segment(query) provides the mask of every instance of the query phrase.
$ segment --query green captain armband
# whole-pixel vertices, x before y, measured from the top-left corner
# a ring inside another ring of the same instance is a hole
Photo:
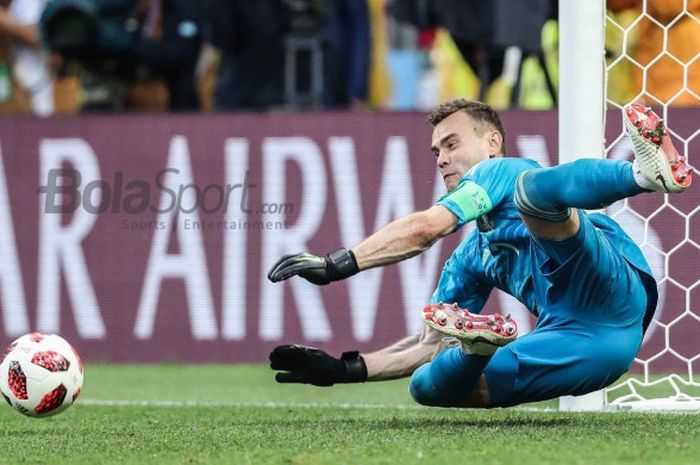
[[[470,180],[463,180],[457,187],[441,197],[436,204],[441,204],[449,209],[465,223],[473,220],[491,211],[493,207],[491,200],[486,191],[476,183]],[[455,212],[455,207],[459,210]]]

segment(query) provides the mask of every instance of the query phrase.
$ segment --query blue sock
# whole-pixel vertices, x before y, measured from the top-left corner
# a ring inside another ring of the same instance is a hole
[[[468,397],[471,391],[475,389],[484,369],[492,356],[472,355],[463,353],[460,347],[447,349],[438,354],[431,362],[420,367],[413,375],[409,388],[411,394],[416,401],[424,405],[441,406],[448,407],[457,406]]]
[[[514,199],[517,207],[526,214],[553,221],[562,221],[568,218],[568,208],[598,209],[605,207],[617,201],[646,191],[635,182],[631,162],[618,160],[583,159],[550,168],[535,169],[524,172],[518,180]]]

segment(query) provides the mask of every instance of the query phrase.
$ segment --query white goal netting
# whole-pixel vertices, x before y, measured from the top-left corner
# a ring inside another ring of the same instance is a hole
[[[630,375],[605,391],[608,406],[627,409],[700,409],[700,186],[700,177],[696,171],[694,184],[687,193],[677,196],[638,196],[613,205],[608,211],[641,246],[659,284],[660,299],[655,317],[645,337],[645,341],[633,365]],[[689,159],[690,164],[700,165],[696,155],[700,149],[700,0],[659,0],[617,1],[609,0],[606,21],[606,101],[609,110],[619,109],[628,102],[637,101],[653,107],[666,121],[678,151]],[[607,131],[606,156],[613,159],[631,159],[631,142],[623,135],[620,125],[611,120],[607,127],[619,128],[619,133]]]

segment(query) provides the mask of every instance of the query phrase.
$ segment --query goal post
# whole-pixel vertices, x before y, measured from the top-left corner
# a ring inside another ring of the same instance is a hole
[[[628,102],[639,101],[654,107],[668,122],[677,150],[693,164],[692,146],[699,147],[694,140],[700,137],[700,120],[692,110],[676,111],[678,105],[700,106],[700,87],[693,74],[700,74],[700,6],[694,12],[689,1],[637,0],[633,9],[627,11],[625,21],[619,21],[607,10],[605,0],[559,0],[560,41],[559,46],[560,74],[559,95],[559,163],[583,157],[619,158],[631,159],[631,145],[621,132],[605,140],[605,109],[618,111]],[[659,306],[646,338],[629,374],[606,389],[579,397],[560,398],[560,410],[700,410],[700,341],[700,337],[691,334],[683,340],[673,336],[681,325],[688,324],[700,327],[700,274],[697,267],[687,266],[681,281],[674,254],[700,251],[697,235],[692,229],[700,215],[700,206],[691,204],[679,209],[677,197],[664,194],[661,207],[643,212],[629,199],[614,204],[606,211],[626,229],[635,224],[642,234],[632,234],[649,261],[659,286]],[[665,210],[682,219],[660,227],[675,228],[678,244],[664,245],[652,234]],[[675,70],[672,78],[679,89],[660,90],[655,80],[659,67],[666,65]],[[615,89],[619,90],[619,84],[634,81],[625,97],[609,97],[608,76],[615,72]],[[606,63],[605,51],[606,27],[616,39]],[[673,130],[678,126],[686,128],[681,134]],[[672,291],[674,298],[663,298]],[[647,46],[643,54],[639,44]]]
[[[605,57],[604,48],[605,0],[559,0],[559,102],[558,127],[559,143],[559,163],[570,162],[582,157],[593,158],[604,158]],[[580,396],[566,396],[559,399],[559,410],[568,411],[601,410],[604,405],[604,390]]]
[[[559,163],[571,162],[582,157],[592,158],[604,156],[604,77],[605,73],[604,30],[605,4],[604,0],[559,0],[559,59],[560,63],[559,76]]]

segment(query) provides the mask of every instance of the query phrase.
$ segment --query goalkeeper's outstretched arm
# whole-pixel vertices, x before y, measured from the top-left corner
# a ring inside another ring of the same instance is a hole
[[[414,213],[390,223],[355,246],[353,252],[360,270],[392,264],[412,257],[421,253],[429,248],[438,240],[454,231],[458,221],[457,217],[446,208],[440,205],[436,205],[424,211]]]
[[[388,224],[350,250],[340,249],[323,256],[318,256],[305,252],[286,255],[273,265],[268,274],[268,278],[273,282],[278,282],[297,275],[317,285],[324,285],[347,278],[365,269],[392,264],[414,256],[428,249],[438,240],[454,231],[458,223],[458,218],[446,208],[439,204],[424,211],[413,213]]]
[[[368,381],[379,381],[400,378],[410,376],[418,367],[432,360],[435,355],[446,347],[442,341],[444,335],[426,326],[420,333],[409,336],[391,345],[377,351],[361,355],[366,365]]]
[[[425,326],[420,333],[405,338],[377,351],[365,354],[354,352],[345,352],[339,359],[319,349],[300,345],[284,345],[276,347],[270,354],[270,367],[279,371],[276,375],[276,380],[281,383],[301,383],[319,386],[329,386],[339,383],[351,383],[387,380],[410,376],[420,365],[429,361],[444,347],[441,334]]]

